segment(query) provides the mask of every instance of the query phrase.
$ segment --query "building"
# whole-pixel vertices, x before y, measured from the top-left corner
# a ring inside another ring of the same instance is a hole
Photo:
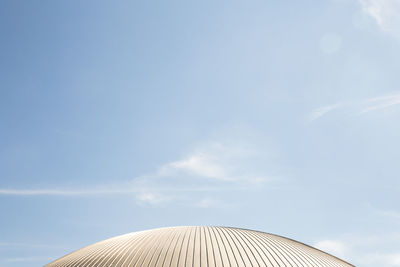
[[[186,227],[170,227],[132,233],[119,236],[99,242],[76,251],[50,263],[46,267],[89,266],[138,266],[181,267],[190,266],[195,267],[212,266],[305,266],[334,267],[343,266],[354,266],[331,255],[299,242],[283,237],[257,231],[227,227],[210,227],[188,226]]]

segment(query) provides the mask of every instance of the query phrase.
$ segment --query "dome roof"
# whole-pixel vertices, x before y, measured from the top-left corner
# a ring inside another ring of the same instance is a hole
[[[157,266],[161,267],[168,266],[181,267],[190,266],[194,267],[211,266],[318,266],[322,267],[335,266],[354,266],[333,256],[304,244],[287,238],[271,234],[250,230],[226,227],[203,227],[190,226],[186,227],[174,227],[157,229],[126,234],[102,241],[76,251],[57,260],[47,265],[48,267],[85,266]]]

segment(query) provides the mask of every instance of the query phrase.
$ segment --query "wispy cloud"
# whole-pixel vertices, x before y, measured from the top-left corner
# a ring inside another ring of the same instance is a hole
[[[380,213],[380,214],[384,216],[390,217],[398,219],[400,219],[400,213],[399,211],[391,210],[383,210],[378,212]]]
[[[6,242],[0,242],[0,248],[3,247],[5,247],[9,249],[12,248],[12,249],[27,248],[43,248],[47,249],[54,248],[59,248],[59,247],[52,245],[33,244],[28,243],[24,243]]]
[[[126,194],[135,192],[138,190],[102,190],[104,189],[91,190],[57,189],[0,189],[0,195],[4,195],[27,196],[44,195],[53,196],[72,196],[93,195],[97,195],[118,194]]]
[[[379,27],[384,31],[393,35],[398,38],[400,38],[400,0],[358,0],[361,4],[363,12],[372,17],[376,22]]]
[[[172,198],[163,194],[159,193],[149,192],[143,192],[136,194],[136,198],[139,204],[144,204],[157,205],[157,204],[169,202]]]
[[[345,111],[345,114],[361,115],[365,115],[368,113],[386,110],[386,109],[393,108],[400,104],[400,92],[397,92],[389,94],[368,98],[363,99],[356,101],[352,101],[334,104],[320,107],[311,111],[309,115],[309,120],[314,121],[321,118],[331,111],[337,110],[341,110]]]
[[[205,197],[204,193],[228,191],[238,191],[256,189],[272,178],[265,176],[263,171],[253,164],[256,153],[237,145],[227,145],[220,142],[208,142],[199,146],[182,158],[162,165],[153,172],[110,186],[101,186],[97,185],[83,189],[59,188],[38,188],[26,189],[0,188],[0,195],[21,196],[52,196],[69,197],[115,195],[134,195],[138,204],[153,205],[159,205],[173,201],[181,201],[198,207],[211,206],[216,200],[211,201]]]
[[[0,189],[0,195],[29,196],[84,196],[107,195],[119,195],[136,193],[140,194],[144,194],[143,192],[147,190],[154,190],[162,192],[180,192],[184,191],[195,192],[202,192],[223,191],[248,190],[248,187],[243,187],[229,186],[216,188],[214,187],[208,187],[206,186],[194,188],[195,187],[179,187],[181,188],[167,187],[148,186],[146,187],[137,188],[114,190],[104,190],[102,189],[94,190],[52,189]]]
[[[385,109],[396,105],[400,104],[400,93],[395,93],[397,94],[386,95],[367,99],[365,102],[367,103],[366,107],[361,110],[359,114],[362,114],[373,111]]]
[[[20,257],[18,258],[7,258],[2,260],[5,262],[10,262],[8,263],[15,262],[13,263],[20,262],[32,262],[45,261],[49,261],[55,258],[51,257]]]
[[[222,180],[229,180],[226,169],[222,165],[218,164],[218,158],[214,155],[207,154],[202,152],[196,153],[189,156],[180,160],[172,162],[161,167],[159,175],[164,176],[172,175],[171,173],[175,174],[178,172],[185,172],[191,175],[207,178]]]
[[[309,117],[311,122],[318,119],[322,117],[327,114],[327,113],[336,109],[340,107],[341,105],[340,103],[336,103],[338,104],[329,105],[317,108],[312,111]]]
[[[137,197],[137,201],[149,204],[159,204],[180,199],[186,202],[190,199],[193,204],[198,207],[212,205],[215,201],[206,200],[202,194],[197,194],[201,200],[197,200],[193,199],[195,194],[188,194],[188,192],[200,192],[199,189],[207,189],[201,192],[243,190],[255,189],[271,179],[253,169],[248,163],[254,155],[251,151],[242,148],[238,146],[231,146],[218,142],[209,142],[201,145],[180,159],[165,164],[159,167],[155,173],[142,176],[134,179],[133,183],[136,188],[143,188],[143,190]],[[174,188],[169,192],[163,188]],[[175,193],[171,194],[173,190]]]
[[[208,197],[204,198],[200,200],[196,203],[194,204],[198,207],[203,208],[210,208],[208,207],[216,205],[217,201],[216,200],[212,198],[211,198]]]
[[[243,182],[248,184],[251,183],[262,183],[270,179],[262,175],[255,175],[249,171],[240,170],[240,166],[243,165],[243,161],[247,161],[249,157],[255,156],[250,151],[236,146],[228,146],[218,142],[213,142],[203,145],[181,159],[166,164],[160,167],[156,175],[154,176],[163,177],[181,177],[185,179],[202,179],[219,181],[227,183]]]

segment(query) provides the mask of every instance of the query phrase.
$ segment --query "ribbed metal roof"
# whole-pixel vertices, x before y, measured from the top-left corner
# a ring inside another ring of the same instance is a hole
[[[102,241],[81,249],[63,257],[47,265],[48,267],[87,266],[133,266],[184,267],[188,266],[195,267],[216,266],[220,267],[237,266],[315,266],[325,267],[354,266],[312,247],[290,239],[275,235],[256,231],[226,227],[204,227],[188,226],[186,227],[174,227],[157,229],[127,234]]]

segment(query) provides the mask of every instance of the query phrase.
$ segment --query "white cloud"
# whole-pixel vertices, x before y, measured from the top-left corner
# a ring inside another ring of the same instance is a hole
[[[204,208],[208,208],[208,207],[216,205],[216,200],[212,198],[204,198],[202,199],[195,204],[197,207]]]
[[[391,254],[387,255],[387,260],[389,264],[396,266],[400,266],[400,253],[395,253],[397,254]]]
[[[327,114],[327,113],[336,109],[340,107],[341,105],[340,103],[336,103],[338,104],[329,105],[317,108],[312,111],[309,117],[311,122],[318,119],[322,117]]]
[[[385,267],[400,266],[400,253],[386,253],[382,252],[376,253],[372,252],[366,253],[364,253],[356,255],[356,260],[360,263],[358,264],[363,264],[363,266],[378,266]]]
[[[183,159],[167,164],[161,168],[161,175],[176,171],[183,171],[188,173],[194,175],[207,178],[211,178],[221,180],[230,180],[227,176],[226,170],[223,165],[218,164],[218,158],[212,155],[208,155],[204,153],[198,153],[189,156]]]
[[[378,266],[385,267],[400,266],[400,238],[399,240],[400,233],[393,233],[385,235],[349,236],[336,239],[328,239],[316,242],[314,246],[335,256],[337,256],[357,266],[372,267]]]
[[[372,17],[376,22],[379,27],[384,31],[394,35],[396,37],[400,38],[400,0],[359,0],[360,4],[361,2],[363,12]]]
[[[137,201],[141,204],[146,204],[155,205],[168,202],[170,199],[170,197],[167,197],[159,193],[149,192],[140,192],[142,193],[138,193],[136,196]]]
[[[184,191],[197,192],[225,191],[245,190],[250,188],[246,187],[237,187],[233,186],[219,187],[217,188],[209,186],[195,187],[181,187],[177,188],[172,186],[166,187],[168,186],[142,186],[134,188],[131,184],[125,188],[127,189],[113,190],[105,190],[101,189],[95,190],[64,189],[0,189],[0,195],[21,196],[63,196],[67,197],[80,196],[108,195],[121,195],[137,193],[138,194],[143,193],[143,190],[149,190],[171,192],[180,192]]]
[[[400,93],[395,93],[397,94],[394,94],[383,96],[378,97],[370,98],[366,100],[367,106],[363,108],[360,112],[360,114],[378,110],[386,109],[393,106],[400,104]]]
[[[338,109],[345,110],[347,114],[364,115],[369,112],[388,110],[386,109],[393,108],[400,104],[400,93],[396,92],[395,93],[389,94],[363,99],[358,101],[354,101],[345,103],[339,103],[331,105],[323,106],[313,110],[309,115],[309,120],[314,121],[321,118],[330,112]]]
[[[123,190],[124,189],[118,190],[106,190],[102,189],[88,190],[61,189],[0,189],[0,195],[5,195],[28,196],[42,195],[57,196],[70,196],[91,195],[95,195],[118,194],[126,194],[131,193],[137,190],[127,190],[129,189]]]
[[[217,142],[203,144],[203,145],[181,159],[166,164],[160,167],[158,171],[154,176],[158,178],[163,177],[168,177],[181,178],[184,180],[205,180],[228,183],[241,183],[242,185],[267,182],[270,179],[260,174],[257,175],[250,171],[246,163],[251,158],[257,155],[251,151],[237,146],[230,146]],[[246,166],[245,170],[242,166]]]

